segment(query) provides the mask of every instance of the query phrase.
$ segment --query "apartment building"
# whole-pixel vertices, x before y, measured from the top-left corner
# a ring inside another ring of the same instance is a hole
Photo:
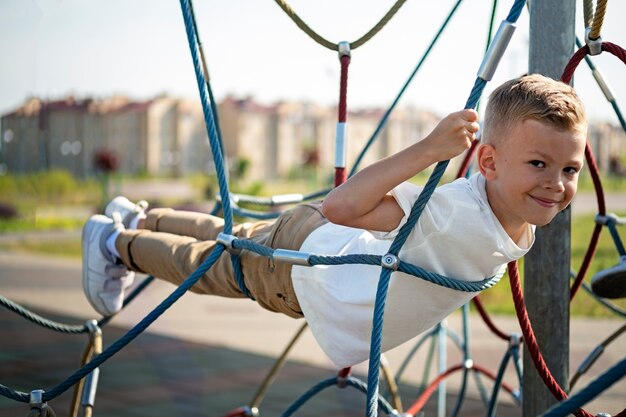
[[[207,169],[212,159],[200,110],[195,103],[163,96],[144,101],[132,101],[125,97],[113,97],[100,100],[91,98],[79,100],[69,97],[59,100],[28,99],[23,105],[8,114],[2,116],[2,143],[0,147],[0,161],[6,172],[17,174],[54,169],[63,169],[80,178],[97,175],[94,159],[99,152],[109,152],[119,162],[118,171],[127,174],[162,174],[178,176],[190,172]]]

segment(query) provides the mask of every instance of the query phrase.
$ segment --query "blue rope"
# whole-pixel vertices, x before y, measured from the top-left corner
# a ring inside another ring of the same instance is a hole
[[[219,244],[207,258],[192,274],[149,314],[123,336],[81,368],[76,371],[64,381],[50,390],[44,393],[43,398],[44,402],[52,400],[75,384],[133,340],[158,318],[200,279],[208,269],[210,269],[219,258],[224,250],[224,246]],[[13,390],[1,384],[0,385],[0,393],[6,397],[22,402],[29,402],[29,394]]]
[[[372,329],[368,375],[367,412],[368,417],[378,415],[376,407],[379,389],[379,370],[382,340],[382,331],[384,323],[384,312],[388,287],[391,274],[391,270],[385,268],[381,273],[377,290]],[[413,207],[405,225],[400,230],[391,245],[389,253],[397,256],[400,250],[414,226],[444,173],[449,161],[442,161],[438,163]],[[474,108],[477,104],[487,81],[477,77],[466,104],[464,108]],[[506,20],[515,24],[525,5],[525,0],[515,0],[515,1]]]
[[[233,216],[232,209],[230,205],[229,192],[222,155],[213,115],[208,98],[207,88],[207,84],[202,71],[198,54],[198,41],[193,24],[193,18],[190,5],[188,0],[180,0],[190,51],[194,67],[198,89],[203,109],[204,117],[212,153],[218,178],[218,184],[222,201],[225,225],[224,226],[224,233],[231,234],[233,225]],[[239,257],[231,254],[231,259],[236,281],[242,293],[249,298],[253,298],[246,287],[245,284]]]
[[[477,281],[466,281],[448,277],[432,272],[426,270],[418,266],[400,261],[398,271],[414,276],[437,285],[465,292],[478,292],[494,286],[500,279],[500,277],[492,277]],[[378,255],[356,254],[340,255],[342,256],[326,255],[310,255],[309,262],[311,266],[322,265],[339,265],[354,264],[380,266],[382,256]],[[259,254],[266,257],[273,257],[274,249],[265,246],[246,239],[236,239],[232,244],[234,249],[245,249]]]
[[[501,361],[495,381],[493,386],[491,398],[488,408],[486,416],[489,417],[495,417],[495,415],[497,400],[503,380],[505,370],[511,357],[511,349],[509,348],[505,353]]]
[[[462,308],[462,314],[463,336],[464,340],[463,347],[463,359],[465,363],[471,359],[469,348],[470,345],[469,340],[469,303],[465,303]],[[469,367],[464,367],[462,377],[461,386],[457,395],[458,398],[450,417],[457,417],[459,414],[462,408],[468,384],[468,378],[470,371]]]
[[[593,399],[620,379],[626,375],[626,357],[619,362],[576,394],[547,410],[541,417],[563,417],[571,414]]]
[[[294,413],[309,400],[324,389],[338,384],[338,377],[335,376],[324,380],[315,385],[306,392],[291,405],[288,408],[280,417],[289,417]],[[355,388],[364,393],[367,393],[367,387],[364,382],[349,375],[345,381],[347,385]],[[385,413],[389,415],[395,414],[393,407],[383,398],[381,398],[378,404]]]
[[[90,332],[86,325],[69,325],[47,319],[0,295],[0,305],[1,305],[14,312],[26,319],[45,328],[59,332],[69,334],[82,334]],[[150,276],[144,280],[134,290],[124,301],[123,308],[127,306],[149,283],[153,281],[154,277]],[[113,316],[108,316],[98,321],[98,327],[102,327],[110,321]]]

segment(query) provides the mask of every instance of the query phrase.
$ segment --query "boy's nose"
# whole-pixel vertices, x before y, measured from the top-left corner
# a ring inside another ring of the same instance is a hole
[[[544,187],[548,189],[560,192],[564,191],[564,185],[562,177],[560,174],[549,173],[544,180]]]

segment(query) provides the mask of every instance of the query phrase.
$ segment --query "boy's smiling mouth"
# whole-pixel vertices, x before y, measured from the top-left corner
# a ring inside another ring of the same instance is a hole
[[[560,202],[560,200],[556,200],[529,195],[531,199],[540,205],[547,208],[551,208],[558,205]]]

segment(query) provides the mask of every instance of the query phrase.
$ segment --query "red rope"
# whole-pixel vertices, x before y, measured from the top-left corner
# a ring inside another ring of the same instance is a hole
[[[479,296],[477,296],[472,300],[479,314],[489,329],[497,336],[506,341],[510,340],[510,335],[508,335],[496,327],[495,325],[484,308],[481,301],[480,302]]]
[[[457,371],[464,369],[464,365],[460,364],[450,368],[436,378],[423,392],[409,409],[405,413],[411,416],[415,415],[419,413],[441,382]],[[473,364],[471,370],[481,373],[486,376],[495,381],[497,376],[479,365]],[[504,382],[502,384],[502,388],[511,394],[514,392],[513,388]]]
[[[466,153],[461,165],[457,173],[456,178],[460,178],[464,176],[468,170],[470,164],[475,151],[479,142],[479,141],[476,140],[472,141],[472,142],[470,147]]]
[[[602,228],[602,226],[596,224],[592,234],[588,248],[576,278],[570,290],[570,300],[572,300],[580,287],[587,272],[596,250]],[[588,142],[584,153],[589,166],[591,176],[595,187],[598,206],[598,213],[602,215],[606,214],[605,197],[599,175],[599,171],[592,151]],[[589,52],[589,47],[585,45],[576,52],[565,68],[561,80],[564,82],[569,83],[578,65]],[[616,56],[626,64],[626,51],[617,45],[607,42],[603,42],[602,49]]]
[[[556,381],[549,370],[541,353],[530,322],[526,308],[522,292],[519,278],[519,274],[516,261],[508,264],[509,277],[516,311],[525,342],[531,357],[539,374],[546,386],[559,401],[566,399],[567,395]],[[594,417],[581,408],[573,413],[578,417]]]
[[[596,224],[592,234],[588,248],[576,278],[570,290],[570,301],[571,301],[582,284],[582,283],[595,253],[599,240],[602,229],[602,225]],[[585,154],[589,167],[590,172],[594,185],[598,206],[598,212],[601,216],[606,214],[605,198],[601,181],[599,175],[599,171],[592,151],[589,143],[586,145]]]
[[[347,368],[342,368],[342,369],[338,371],[338,377],[341,378],[347,378],[351,373],[351,367],[345,367]]]
[[[348,73],[348,69],[350,62],[350,55],[344,55],[340,57],[341,70],[340,83],[340,92],[338,110],[338,123],[346,123],[347,117],[347,93]],[[345,167],[335,167],[335,175],[334,184],[336,188],[347,180],[347,173]]]
[[[246,417],[247,415],[247,410],[245,407],[241,407],[231,411],[223,416],[224,417]]]
[[[347,119],[347,91],[348,73],[348,69],[350,62],[350,56],[345,55],[340,57],[341,70],[340,83],[340,93],[338,111],[338,122],[342,123],[343,122],[345,123]]]
[[[336,187],[344,183],[347,179],[347,173],[345,167],[336,167],[335,170],[334,182],[334,186]]]

